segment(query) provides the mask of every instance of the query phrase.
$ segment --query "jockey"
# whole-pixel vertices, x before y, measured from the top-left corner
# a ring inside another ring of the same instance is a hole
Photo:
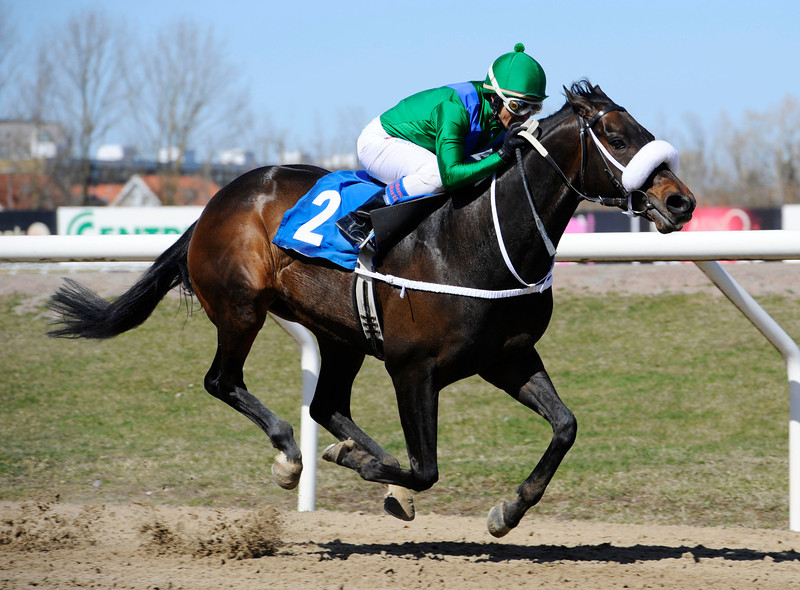
[[[519,42],[512,51],[495,60],[483,82],[473,81],[423,91],[406,98],[367,125],[358,139],[357,147],[360,163],[370,176],[387,185],[354,212],[338,220],[336,224],[345,237],[355,244],[365,244],[371,230],[369,212],[377,208],[426,195],[437,194],[478,182],[512,159],[516,148],[523,146],[525,140],[518,135],[521,123],[540,111],[545,97],[546,76],[540,64],[524,52],[524,46]]]

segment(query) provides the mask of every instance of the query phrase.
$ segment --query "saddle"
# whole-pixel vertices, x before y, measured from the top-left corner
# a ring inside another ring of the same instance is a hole
[[[377,254],[361,252],[343,236],[335,225],[335,220],[361,206],[383,186],[375,182],[365,171],[335,171],[320,178],[312,189],[286,212],[272,242],[285,250],[322,263],[326,260],[346,270],[355,270],[357,264],[371,271],[380,263],[380,259],[415,228],[422,220],[444,204],[448,197],[444,194],[423,197],[373,210],[370,215],[374,230]],[[383,342],[379,309],[376,304],[372,282],[354,274],[353,287],[355,309],[365,336],[375,357],[383,358]]]
[[[447,193],[422,197],[390,206],[371,210],[370,215],[375,236],[375,243],[379,257],[383,255],[418,226],[420,222],[444,204],[448,197]]]

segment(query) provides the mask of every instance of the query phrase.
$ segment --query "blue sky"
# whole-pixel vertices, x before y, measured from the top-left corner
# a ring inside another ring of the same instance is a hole
[[[800,98],[800,38],[800,1],[787,0],[753,2],[706,0],[658,2],[645,1],[474,2],[467,0],[336,2],[313,0],[183,0],[11,0],[11,18],[26,41],[50,26],[59,24],[81,9],[100,7],[143,31],[189,17],[201,24],[211,24],[249,83],[256,118],[265,117],[299,137],[310,138],[318,128],[335,127],[342,111],[363,113],[364,123],[407,95],[422,89],[459,81],[483,78],[491,61],[521,41],[547,71],[549,97],[544,114],[557,110],[564,102],[561,87],[585,76],[598,85],[654,133],[665,137],[683,128],[688,113],[712,126],[723,111],[735,121],[749,111],[767,111],[788,95]]]

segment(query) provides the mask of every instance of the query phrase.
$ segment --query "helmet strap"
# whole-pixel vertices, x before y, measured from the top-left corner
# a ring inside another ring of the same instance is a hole
[[[489,100],[491,111],[495,118],[499,118],[499,115],[503,105],[504,104],[501,98],[495,94],[491,94],[489,97]]]
[[[503,92],[499,86],[493,72],[493,67],[490,65],[488,73],[489,80],[491,83],[493,89],[497,96],[502,102],[502,104],[507,106],[510,100]],[[498,106],[496,116],[499,112],[499,104]]]

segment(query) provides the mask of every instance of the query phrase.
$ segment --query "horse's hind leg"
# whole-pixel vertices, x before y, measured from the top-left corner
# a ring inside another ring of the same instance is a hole
[[[268,435],[273,446],[280,451],[272,465],[272,472],[277,484],[286,489],[292,489],[298,484],[302,467],[301,453],[295,441],[292,426],[272,412],[248,391],[243,380],[243,365],[257,334],[263,325],[266,315],[266,305],[259,305],[255,298],[241,305],[230,305],[222,315],[216,314],[213,320],[218,330],[218,346],[215,358],[205,378],[205,388],[210,393],[250,419]]]
[[[531,358],[527,362],[505,363],[494,367],[488,372],[480,375],[494,385],[504,390],[521,403],[543,416],[550,424],[553,430],[553,437],[543,456],[529,476],[517,489],[518,498],[510,503],[503,502],[490,510],[488,521],[489,532],[496,537],[502,537],[518,524],[527,510],[539,501],[561,462],[575,440],[577,429],[576,419],[559,397],[537,353],[534,352],[534,368],[531,376]]]

